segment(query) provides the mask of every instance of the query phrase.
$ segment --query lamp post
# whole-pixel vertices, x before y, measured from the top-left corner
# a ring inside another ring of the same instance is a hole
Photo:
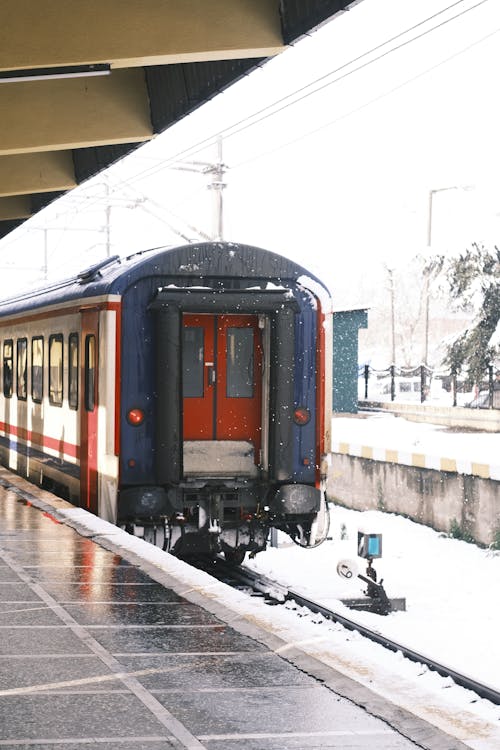
[[[431,268],[427,266],[424,270],[424,346],[422,361],[424,366],[428,366],[429,325],[430,299],[429,291],[430,287]],[[432,242],[432,229],[434,206],[434,196],[439,193],[454,190],[470,190],[473,186],[463,186],[454,185],[439,188],[431,189],[428,194],[427,227],[427,245],[428,255],[431,256]]]

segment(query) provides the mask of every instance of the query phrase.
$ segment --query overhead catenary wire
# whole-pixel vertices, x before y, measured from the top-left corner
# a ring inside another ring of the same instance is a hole
[[[343,64],[267,106],[203,139],[161,162],[138,173],[129,180],[129,184],[148,178],[170,167],[178,161],[195,155],[214,142],[217,137],[222,136],[226,139],[238,134],[319,92],[374,64],[382,59],[454,21],[490,1],[488,0],[479,0],[475,4],[444,20],[414,37],[386,50],[381,54],[364,62],[351,70],[346,69],[424,25],[457,6],[462,4],[465,0],[458,1],[428,17]],[[342,74],[332,80],[325,80],[338,73]],[[322,86],[310,90],[320,82]]]
[[[265,152],[261,152],[257,155],[246,160],[239,162],[232,166],[232,171],[247,165],[262,158],[266,157],[291,146],[326,129],[374,104],[446,64],[480,44],[491,38],[500,32],[500,27],[479,39],[445,59],[410,78],[369,100],[349,111],[340,115],[334,119],[302,134],[291,140]]]
[[[476,4],[449,19],[445,20],[428,30],[382,53],[378,56],[365,62],[354,68],[310,91],[307,90],[313,83],[299,90],[300,92],[304,91],[304,95],[284,104],[280,107],[269,112],[265,112],[259,119],[230,132],[227,137],[231,137],[238,134],[247,128],[260,123],[266,119],[273,116],[319,92],[330,86],[340,82],[346,78],[356,73],[381,60],[387,56],[405,47],[409,44],[417,41],[450,22],[460,17],[471,10],[475,9],[489,0],[480,0]],[[365,54],[337,69],[338,72],[357,61],[369,53]],[[374,49],[378,49],[388,43],[387,42]],[[325,79],[323,76],[318,82]],[[392,41],[399,37],[393,37]],[[280,101],[285,101],[287,97]],[[423,22],[417,25],[422,25]]]

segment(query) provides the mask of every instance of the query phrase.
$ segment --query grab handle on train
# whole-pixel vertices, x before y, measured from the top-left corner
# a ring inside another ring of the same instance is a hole
[[[208,367],[207,368],[207,382],[208,386],[214,386],[216,383],[216,371],[215,367],[211,366],[210,366]]]

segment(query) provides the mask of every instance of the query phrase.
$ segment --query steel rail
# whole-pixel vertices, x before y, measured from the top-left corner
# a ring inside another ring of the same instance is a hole
[[[458,685],[474,692],[482,698],[490,701],[496,705],[500,705],[500,690],[485,684],[446,665],[403,644],[397,642],[338,612],[310,599],[301,593],[257,573],[245,566],[234,567],[217,558],[214,567],[216,577],[226,577],[256,590],[279,603],[287,601],[292,601],[350,630],[355,631],[374,642],[394,652],[400,652],[405,657],[414,662],[422,664],[443,677],[449,677]]]

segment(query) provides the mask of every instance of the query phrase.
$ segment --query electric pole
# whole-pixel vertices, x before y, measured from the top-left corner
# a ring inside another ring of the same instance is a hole
[[[212,205],[212,240],[223,240],[224,233],[223,210],[223,192],[227,185],[224,181],[224,175],[227,170],[227,166],[223,161],[223,144],[222,137],[218,135],[216,144],[217,146],[217,157],[215,163],[210,163],[198,161],[187,162],[179,166],[172,168],[182,171],[188,171],[211,175],[211,181],[207,187],[212,191],[213,198]]]
[[[213,197],[213,227],[212,232],[213,240],[223,240],[223,192],[226,187],[226,183],[224,183],[224,174],[227,168],[223,162],[222,151],[222,137],[218,135],[217,142],[217,159],[216,163],[207,167],[205,172],[212,175],[211,183],[208,185],[208,189],[212,191]]]

